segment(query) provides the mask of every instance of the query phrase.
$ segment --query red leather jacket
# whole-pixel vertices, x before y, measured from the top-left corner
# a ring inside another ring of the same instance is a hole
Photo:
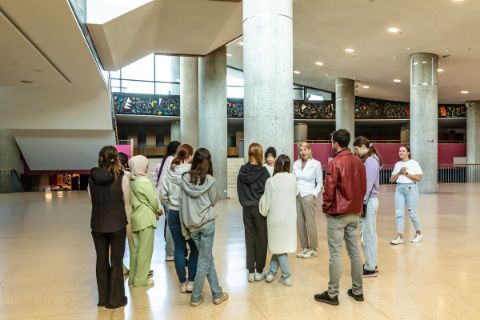
[[[336,154],[334,158],[328,163],[324,188],[322,209],[325,214],[335,215],[357,213],[359,216],[362,210],[363,201],[366,190],[366,172],[365,167],[361,160],[357,157],[348,149],[344,149]]]

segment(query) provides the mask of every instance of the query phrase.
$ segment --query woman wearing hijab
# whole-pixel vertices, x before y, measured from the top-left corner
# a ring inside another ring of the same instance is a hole
[[[131,158],[128,163],[131,170],[130,177],[131,180],[130,185],[130,201],[132,206],[131,221],[131,225],[133,236],[133,249],[130,253],[130,263],[129,284],[136,287],[145,286],[154,286],[153,280],[148,277],[153,252],[154,240],[154,231],[156,227],[158,218],[162,213],[158,203],[155,190],[150,180],[147,176],[148,163],[148,159],[142,155],[138,155]]]

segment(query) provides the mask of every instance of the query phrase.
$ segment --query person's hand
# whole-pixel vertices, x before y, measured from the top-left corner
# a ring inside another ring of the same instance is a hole
[[[405,175],[407,174],[406,167],[402,167],[400,170],[400,174]]]

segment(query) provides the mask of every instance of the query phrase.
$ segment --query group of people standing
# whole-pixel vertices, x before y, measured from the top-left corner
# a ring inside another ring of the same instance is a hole
[[[301,246],[296,256],[303,259],[318,257],[318,246],[315,210],[318,196],[323,196],[322,210],[327,217],[327,236],[330,255],[328,290],[314,296],[315,300],[338,306],[339,283],[341,272],[341,248],[343,239],[351,260],[352,272],[352,287],[347,293],[357,301],[363,301],[362,277],[377,276],[377,251],[376,216],[378,210],[379,176],[383,161],[375,147],[363,136],[354,140],[354,154],[349,150],[350,133],[342,128],[332,134],[331,144],[335,155],[328,163],[324,180],[321,163],[313,158],[311,146],[304,141],[297,146],[299,159],[294,162],[285,154],[277,156],[275,148],[269,147],[264,154],[261,144],[253,143],[248,148],[248,161],[240,169],[237,180],[238,197],[243,210],[243,220],[245,229],[246,261],[249,282],[260,281],[273,282],[280,268],[279,282],[288,286],[293,284],[287,254],[297,252],[297,230]],[[99,299],[97,305],[116,309],[127,304],[124,286],[123,257],[127,237],[130,257],[128,284],[135,287],[149,287],[154,285],[153,272],[150,268],[154,244],[154,235],[159,217],[166,213],[164,230],[166,245],[166,261],[173,259],[181,293],[191,293],[190,304],[198,307],[204,300],[202,294],[205,278],[209,282],[214,304],[220,304],[228,299],[228,294],[222,290],[216,273],[212,249],[214,240],[216,215],[213,208],[220,198],[213,174],[213,166],[210,153],[205,147],[194,151],[192,146],[174,141],[167,146],[167,156],[150,172],[154,182],[147,176],[148,159],[143,156],[134,156],[130,160],[112,146],[105,146],[99,152],[98,167],[92,168],[89,180],[89,192],[92,204],[91,228],[97,256],[96,273]],[[397,236],[390,244],[403,244],[405,206],[417,232],[411,242],[420,242],[423,236],[416,210],[417,193],[416,182],[420,181],[422,172],[418,163],[410,158],[409,146],[401,146],[399,153],[401,159],[392,171],[391,181],[398,183],[395,197]],[[366,262],[363,266],[357,244],[358,232],[361,227]],[[267,248],[272,254],[268,271],[264,273],[267,257]]]

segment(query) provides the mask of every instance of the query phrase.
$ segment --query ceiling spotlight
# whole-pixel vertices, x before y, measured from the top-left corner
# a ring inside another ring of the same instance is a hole
[[[469,91],[463,90],[459,93],[464,94],[469,94]]]
[[[324,65],[323,62],[321,62],[318,61],[314,63],[319,66],[323,66]]]
[[[369,89],[370,88],[369,85],[363,85],[362,87],[365,89]]]
[[[227,52],[226,56],[231,57],[232,57],[232,54],[228,53]]]
[[[393,82],[397,83],[401,83],[401,80],[399,79],[394,79]]]
[[[388,30],[388,32],[393,33],[399,33],[400,29],[399,31],[399,28],[395,27],[389,27]]]
[[[34,82],[30,80],[22,80],[19,82],[26,84],[33,84]]]
[[[344,50],[348,53],[353,53],[354,51],[355,50],[351,48],[347,48]]]
[[[297,70],[292,71],[296,74],[300,74],[301,72]]]
[[[406,50],[410,50],[412,48],[408,47],[407,46]]]
[[[440,68],[439,69],[438,67],[437,72],[442,73],[440,72],[444,72],[444,69]]]
[[[238,44],[241,46],[245,45],[244,44],[241,40]]]

